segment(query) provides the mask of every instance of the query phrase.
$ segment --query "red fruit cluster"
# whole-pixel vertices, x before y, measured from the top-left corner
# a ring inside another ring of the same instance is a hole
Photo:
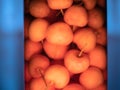
[[[24,56],[25,64],[24,68],[25,86],[25,90],[107,90],[107,55],[106,51],[107,43],[107,37],[105,14],[106,14],[105,9],[105,0],[24,0],[25,4],[24,33],[24,41],[25,39],[24,48]]]

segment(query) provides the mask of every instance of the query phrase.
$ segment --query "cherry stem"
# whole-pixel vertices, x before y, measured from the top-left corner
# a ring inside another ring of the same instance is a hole
[[[64,17],[64,13],[62,9],[60,9],[60,11],[55,15],[58,16],[60,15],[60,12]]]
[[[47,84],[43,74],[42,73],[40,69],[38,69],[43,80],[47,88]]]
[[[83,47],[78,55],[79,58],[82,54],[84,50],[87,45],[86,43],[84,47]]]
[[[81,56],[84,50],[82,49],[78,55],[78,57],[82,57]]]
[[[64,16],[64,14],[63,9],[60,9],[61,14]]]

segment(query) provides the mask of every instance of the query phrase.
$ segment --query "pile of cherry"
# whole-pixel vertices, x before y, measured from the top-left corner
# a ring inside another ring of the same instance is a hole
[[[105,0],[24,0],[25,7],[24,30],[24,55],[25,65],[24,69],[25,75],[24,74],[25,80],[25,90],[107,90],[107,54],[106,50],[107,44],[106,18],[105,17],[106,13]]]

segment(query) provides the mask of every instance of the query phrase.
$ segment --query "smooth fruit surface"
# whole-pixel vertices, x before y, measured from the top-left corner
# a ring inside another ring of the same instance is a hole
[[[93,9],[88,11],[88,26],[93,27],[91,28],[97,29],[103,27],[103,26],[105,22],[105,16],[103,12],[100,8],[95,8]]]
[[[83,26],[87,25],[88,21],[88,17],[87,12],[85,8],[81,6],[76,6],[74,5],[72,6],[66,10],[65,14],[64,15],[64,21],[70,25],[83,27]]]
[[[74,0],[47,0],[48,4],[51,9],[56,9],[54,10],[58,9],[56,10],[60,9],[64,9],[68,8],[72,5],[73,1]]]
[[[91,67],[88,69],[80,75],[79,80],[82,85],[86,88],[88,89],[92,89],[97,87],[103,83],[104,81],[102,73],[103,72],[99,71],[101,70],[95,67]]]
[[[107,65],[107,58],[106,51],[104,47],[100,45],[97,45],[89,54],[90,61],[90,65],[93,66],[97,67],[103,70],[105,70]]]
[[[44,0],[31,0],[31,2],[29,6],[29,10],[31,15],[38,18],[42,18],[47,17],[50,12],[50,8],[48,6],[46,1]]]
[[[74,43],[77,44],[78,48],[84,51],[84,52],[88,52],[95,48],[96,44],[96,36],[92,30],[92,28],[81,28],[83,29],[79,29],[79,30],[75,32],[73,40]]]
[[[59,45],[53,44],[49,42],[45,41],[43,44],[43,47],[47,55],[51,58],[55,60],[59,60],[64,58],[66,51],[67,53],[68,46]]]
[[[73,33],[69,25],[63,22],[57,22],[55,23],[54,23],[48,27],[47,33],[46,40],[51,43],[61,45],[67,45],[71,43],[73,39]]]
[[[34,78],[38,78],[42,76],[41,74],[44,74],[45,70],[47,69],[50,64],[50,61],[49,60],[46,56],[39,54],[37,55],[36,55],[33,57],[31,59],[29,63],[29,71],[32,77]]]
[[[24,52],[24,56],[26,61],[29,61],[32,56],[36,54],[41,52],[42,51],[42,47],[41,43],[30,41],[32,40],[27,40],[25,41],[24,50],[25,48]]]
[[[48,27],[49,23],[44,19],[35,19],[35,21],[34,19],[30,25],[29,30],[29,36],[30,40],[35,41],[33,42],[38,42],[42,41],[45,37],[46,35],[46,31]]]
[[[57,65],[53,65],[48,68],[45,73],[45,78],[47,82],[50,82],[54,84],[55,86],[55,88],[61,89],[66,86],[69,82],[70,78],[69,72],[68,71],[64,66],[56,64]]]
[[[86,70],[87,70],[87,69],[89,66],[89,57],[85,54],[81,54],[83,55],[79,56],[80,51],[78,50],[75,49],[68,51],[65,56],[64,61],[64,63],[67,68],[71,73],[75,74],[83,72]]]

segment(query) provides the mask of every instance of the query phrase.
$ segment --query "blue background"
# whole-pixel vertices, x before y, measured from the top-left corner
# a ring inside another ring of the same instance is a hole
[[[107,27],[108,33],[107,31],[108,37],[108,90],[120,90],[120,0],[107,0]]]
[[[0,90],[24,90],[24,51],[23,26],[24,26],[23,21],[24,16],[23,15],[23,0],[0,0]],[[107,0],[107,19],[108,41],[108,49],[107,47],[108,55],[108,90],[120,90],[120,9],[120,0]]]
[[[23,59],[24,51],[24,47],[23,30],[24,30],[23,27],[24,24],[23,23],[24,18],[23,13],[23,0],[0,0],[0,90],[24,90],[24,57]]]

